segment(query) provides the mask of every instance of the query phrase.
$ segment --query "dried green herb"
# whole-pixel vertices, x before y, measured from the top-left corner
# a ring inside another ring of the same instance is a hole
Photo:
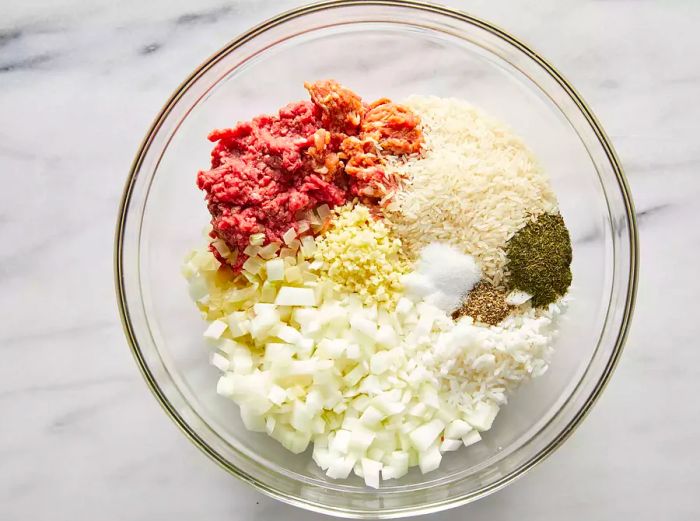
[[[491,325],[496,325],[506,318],[510,312],[511,308],[505,301],[506,293],[487,282],[481,281],[475,285],[469,293],[466,300],[462,306],[452,314],[452,318],[456,320],[459,317],[467,315],[471,317],[476,321]]]
[[[572,259],[572,251],[569,233],[560,214],[542,214],[521,229],[506,244],[507,266],[510,276],[508,283],[510,288],[522,290],[533,295],[532,304],[537,307],[547,305],[566,293],[571,283],[572,277],[570,266]]]

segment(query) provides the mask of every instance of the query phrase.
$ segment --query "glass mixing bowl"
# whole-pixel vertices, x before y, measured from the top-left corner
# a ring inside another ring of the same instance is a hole
[[[141,371],[163,408],[195,445],[225,469],[264,492],[283,501],[312,510],[349,517],[392,517],[437,511],[476,500],[508,484],[550,454],[576,427],[601,393],[618,360],[630,321],[636,287],[637,243],[633,207],[623,173],[611,145],[594,116],[569,83],[540,56],[506,32],[476,18],[441,7],[412,2],[374,1],[334,1],[304,7],[281,15],[245,33],[206,61],[179,87],[157,117],[136,156],[123,196],[116,236],[116,286],[125,332]],[[241,423],[235,404],[216,395],[217,370],[210,366],[202,335],[205,326],[189,296],[179,268],[186,252],[202,243],[202,231],[209,219],[202,194],[195,186],[196,171],[207,167],[212,144],[205,139],[210,129],[227,127],[258,114],[272,112],[289,101],[308,98],[302,82],[333,77],[370,100],[385,96],[399,100],[412,93],[464,98],[512,127],[533,149],[551,178],[574,245],[572,300],[563,318],[550,370],[515,393],[481,443],[449,455],[439,469],[424,476],[415,468],[403,479],[388,481],[379,490],[366,489],[359,477],[337,482],[326,477],[306,453],[294,456],[265,435],[248,432]]]

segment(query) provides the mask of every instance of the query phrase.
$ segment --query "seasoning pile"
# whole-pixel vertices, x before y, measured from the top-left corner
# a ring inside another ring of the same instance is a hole
[[[444,453],[478,442],[494,421],[509,392],[523,382],[546,372],[562,304],[571,282],[571,243],[549,182],[526,147],[505,128],[461,100],[413,96],[400,105],[384,98],[370,104],[332,79],[305,84],[312,100],[291,103],[272,116],[263,115],[208,136],[215,144],[210,168],[196,175],[212,217],[209,246],[190,253],[183,266],[193,300],[209,324],[204,334],[214,347],[210,362],[223,372],[216,392],[238,404],[246,428],[266,433],[297,454],[312,446],[311,456],[330,478],[343,479],[354,473],[374,488],[383,480],[400,478],[416,465],[424,474],[438,468]]]

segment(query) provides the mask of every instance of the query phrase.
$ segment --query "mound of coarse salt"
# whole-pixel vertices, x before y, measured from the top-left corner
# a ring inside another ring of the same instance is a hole
[[[402,281],[407,294],[417,300],[423,299],[449,314],[460,306],[464,298],[468,293],[481,278],[481,271],[474,258],[447,244],[441,243],[432,243],[422,249],[415,271],[404,276]]]

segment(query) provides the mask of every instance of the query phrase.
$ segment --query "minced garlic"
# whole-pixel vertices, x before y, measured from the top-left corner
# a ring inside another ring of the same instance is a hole
[[[374,219],[367,207],[360,204],[343,206],[337,209],[331,223],[331,227],[324,235],[317,239],[317,248],[314,255],[316,260],[322,263],[321,274],[326,276],[344,289],[359,294],[366,304],[377,303],[396,303],[401,289],[401,276],[409,271],[409,264],[403,254],[401,239],[391,237],[389,230],[383,221]]]

